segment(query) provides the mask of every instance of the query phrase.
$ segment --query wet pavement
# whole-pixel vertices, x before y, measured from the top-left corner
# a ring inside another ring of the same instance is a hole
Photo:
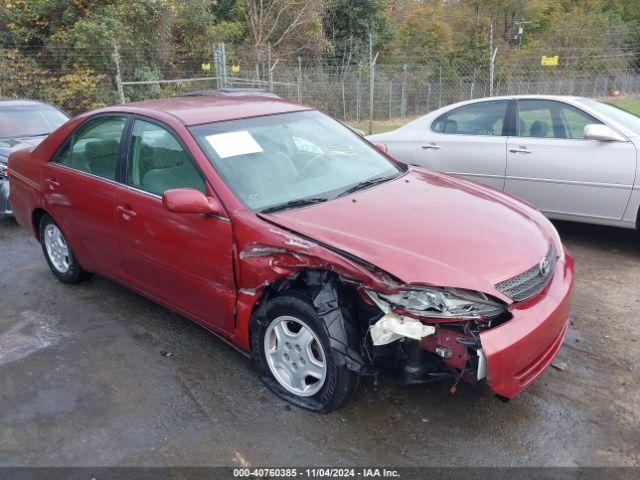
[[[228,465],[386,465],[401,466],[436,465],[561,465],[565,466],[640,465],[640,239],[633,231],[558,222],[560,234],[577,260],[577,280],[571,326],[566,342],[552,367],[522,394],[506,404],[495,399],[486,387],[462,386],[451,396],[448,382],[418,387],[401,387],[394,378],[363,379],[355,396],[342,410],[323,416],[290,407],[265,389],[251,363],[203,328],[99,276],[75,287],[59,283],[49,271],[37,242],[11,219],[0,223],[0,465]]]

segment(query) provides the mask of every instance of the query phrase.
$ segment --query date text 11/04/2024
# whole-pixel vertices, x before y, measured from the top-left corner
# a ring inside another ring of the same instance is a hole
[[[234,469],[233,474],[234,478],[251,478],[255,477],[260,478],[264,477],[271,478],[277,477],[284,478],[296,478],[296,477],[309,478],[399,478],[400,474],[398,470],[394,469],[380,468],[341,468],[321,467],[319,468],[244,468]]]

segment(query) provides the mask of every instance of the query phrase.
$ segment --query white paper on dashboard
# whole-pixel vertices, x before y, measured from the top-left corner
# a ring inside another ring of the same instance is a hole
[[[205,138],[221,159],[236,156],[263,152],[263,150],[251,134],[247,131],[237,131],[206,136]]]

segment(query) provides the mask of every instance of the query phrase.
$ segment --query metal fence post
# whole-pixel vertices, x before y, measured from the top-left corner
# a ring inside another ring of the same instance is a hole
[[[273,67],[275,67],[275,65],[272,66],[272,47],[270,41],[268,44],[268,84],[269,92],[273,92]]]
[[[493,96],[494,78],[494,65],[495,55],[497,52],[497,47],[494,53],[493,42],[493,24],[491,24],[489,31],[489,91],[489,96]]]
[[[297,87],[297,101],[300,102],[302,101],[302,67],[301,63],[302,61],[300,56],[298,56],[297,60],[298,64]]]
[[[370,38],[370,77],[369,81],[370,85],[369,106],[369,134],[371,135],[373,132],[374,103],[375,72],[376,63],[378,55],[378,51],[373,58],[372,53],[372,48],[371,35]]]
[[[347,122],[346,103],[346,97],[345,84],[344,77],[343,75],[341,84],[342,98],[342,109],[343,113],[342,117],[343,121]]]
[[[221,64],[222,87],[226,89],[227,83],[227,71],[226,52],[225,43],[221,41],[220,46],[221,50],[221,54],[220,58]]]
[[[392,107],[393,87],[393,81],[391,80],[389,80],[389,103],[388,101],[389,107],[389,113],[388,117],[390,121],[392,118]]]
[[[360,123],[361,113],[361,78],[359,73],[358,76],[356,84],[356,122]]]
[[[2,55],[0,55],[0,98],[4,97],[4,91],[3,91],[5,83],[7,80],[5,73],[6,69],[5,68],[5,50],[1,48]]]
[[[442,105],[442,67],[440,64],[439,69],[439,86],[438,97],[439,95],[438,103],[438,107],[439,109]]]
[[[496,47],[495,47],[492,54],[491,58],[490,69],[490,96],[493,96],[494,82],[495,60],[497,53],[498,48]]]
[[[217,89],[222,88],[222,79],[220,63],[220,43],[217,47],[216,45],[213,50],[213,58],[214,66],[216,73],[216,77]]]
[[[474,99],[475,89],[476,76],[476,72],[474,69],[472,82],[470,86],[470,98],[468,99]]]
[[[124,95],[122,81],[120,63],[120,59],[119,50],[117,44],[114,44],[113,49],[114,47],[113,58],[115,63],[116,71],[116,83],[119,102],[124,104],[126,100]]]
[[[402,119],[406,119],[406,113],[407,101],[406,94],[407,72],[407,66],[406,63],[403,67],[403,74],[401,88],[401,110],[400,114]]]

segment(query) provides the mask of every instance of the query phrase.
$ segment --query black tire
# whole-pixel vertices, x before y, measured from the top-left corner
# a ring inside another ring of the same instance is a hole
[[[92,275],[83,269],[77,260],[69,244],[66,244],[68,251],[68,269],[63,272],[55,267],[50,256],[45,243],[45,231],[49,225],[55,226],[61,233],[66,243],[66,239],[61,229],[50,215],[46,214],[40,219],[39,230],[39,234],[41,246],[48,265],[53,274],[62,282],[68,284],[74,284],[84,281]]]
[[[264,382],[271,391],[280,397],[297,406],[320,413],[327,413],[337,409],[344,405],[354,391],[358,382],[358,375],[335,360],[341,356],[331,348],[329,332],[325,323],[318,315],[312,303],[305,296],[294,293],[290,293],[269,300],[264,311],[264,318],[254,324],[252,330],[252,354],[255,362],[262,374]],[[267,363],[264,345],[265,335],[271,323],[277,318],[282,316],[292,316],[301,320],[314,332],[322,347],[327,366],[325,381],[320,390],[312,396],[300,396],[292,393],[282,386],[273,374]]]

